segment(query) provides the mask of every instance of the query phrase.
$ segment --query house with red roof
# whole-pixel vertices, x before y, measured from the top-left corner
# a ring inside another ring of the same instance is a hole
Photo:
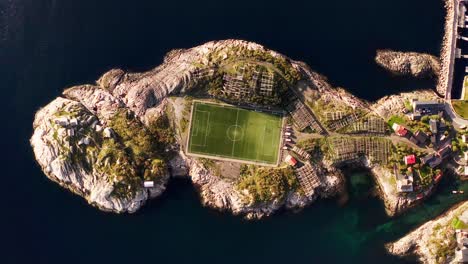
[[[409,155],[404,157],[404,161],[406,165],[412,165],[416,163],[416,157],[413,153],[412,155]]]
[[[297,160],[293,157],[290,155],[289,155],[285,158],[285,162],[289,163],[289,165],[294,166],[297,164]]]
[[[406,135],[408,132],[408,130],[403,126],[396,123],[395,122],[392,126],[392,128],[395,132],[397,135],[402,137]]]

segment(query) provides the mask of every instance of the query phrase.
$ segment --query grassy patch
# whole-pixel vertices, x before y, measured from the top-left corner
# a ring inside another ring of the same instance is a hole
[[[413,107],[410,101],[406,99],[404,102],[405,107],[407,111],[411,112],[413,111]]]
[[[464,94],[462,95],[462,99],[466,101],[468,100],[468,76],[466,76],[464,77],[463,88]]]
[[[468,228],[468,224],[467,224],[462,221],[457,217],[455,217],[452,219],[451,226],[455,229],[466,229]]]
[[[465,119],[468,119],[468,101],[458,100],[452,100],[452,105],[456,113],[460,116]]]
[[[390,127],[392,127],[394,123],[396,123],[400,125],[402,125],[406,124],[406,120],[407,121],[405,117],[400,115],[393,115],[395,116],[391,116],[389,120],[387,122]]]
[[[291,167],[279,168],[259,168],[251,165],[249,166],[244,166],[241,170],[241,177],[237,185],[237,187],[240,191],[247,190],[250,196],[248,203],[258,204],[259,203],[272,201],[278,199],[284,199],[288,192],[297,189],[298,185],[297,178],[295,177],[293,169]]]
[[[157,139],[134,115],[131,111],[120,109],[112,118],[109,125],[116,133],[116,139],[109,139],[103,142],[103,147],[98,157],[107,173],[116,177],[114,183],[115,190],[113,194],[124,196],[132,195],[137,188],[141,188],[142,180],[153,180],[157,182],[167,173],[167,168],[165,162],[159,154],[158,150],[164,147],[159,143]],[[169,135],[166,140],[171,140]]]

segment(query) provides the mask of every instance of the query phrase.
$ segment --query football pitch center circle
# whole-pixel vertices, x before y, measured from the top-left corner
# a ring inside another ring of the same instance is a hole
[[[234,142],[242,140],[244,133],[244,131],[242,127],[238,125],[231,125],[227,130],[227,138]]]

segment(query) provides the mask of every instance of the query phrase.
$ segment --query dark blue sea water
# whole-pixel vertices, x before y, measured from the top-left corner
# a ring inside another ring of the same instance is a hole
[[[383,247],[384,243],[395,239],[467,197],[449,195],[453,188],[464,188],[468,194],[467,186],[445,179],[433,198],[420,207],[394,219],[385,216],[382,202],[371,194],[373,183],[366,173],[348,172],[350,201],[342,207],[334,200],[319,201],[299,214],[281,213],[265,221],[250,222],[200,206],[198,196],[189,182],[182,180],[173,181],[164,197],[151,202],[135,215],[118,215],[103,213],[88,205],[79,197],[75,196],[46,179],[35,162],[29,143],[34,112],[60,94],[64,87],[95,81],[104,71],[117,67],[133,71],[150,69],[161,62],[165,53],[174,48],[187,48],[215,39],[239,38],[258,42],[298,60],[302,60],[329,78],[333,84],[344,87],[368,101],[398,91],[433,87],[433,81],[395,78],[375,65],[373,59],[376,49],[383,48],[438,54],[443,32],[443,3],[439,0],[404,0],[382,1],[369,0],[339,1],[294,0],[286,1],[227,1],[201,0],[197,1],[47,0],[0,0],[0,84],[2,98],[1,161],[2,241],[0,263],[284,263],[411,263],[387,255]]]

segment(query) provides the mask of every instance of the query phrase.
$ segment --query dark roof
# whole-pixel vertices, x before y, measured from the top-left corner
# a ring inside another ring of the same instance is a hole
[[[438,151],[437,153],[441,158],[445,158],[448,154],[450,154],[452,150],[451,151],[451,147],[452,146],[448,145],[447,146]]]
[[[429,162],[429,166],[432,168],[433,168],[439,165],[442,161],[442,159],[438,157],[434,159]]]
[[[429,122],[431,131],[436,132],[437,130],[437,120],[435,120],[431,119]]]
[[[425,164],[429,162],[433,159],[435,155],[434,154],[431,154],[427,155],[421,158],[422,165],[423,164]]]
[[[415,101],[415,106],[427,106],[431,105],[431,106],[433,105],[437,106],[441,105],[441,103],[437,101]]]
[[[418,130],[417,132],[416,130],[415,136],[417,140],[421,143],[424,143],[428,138],[427,134],[426,134],[422,131]]]

